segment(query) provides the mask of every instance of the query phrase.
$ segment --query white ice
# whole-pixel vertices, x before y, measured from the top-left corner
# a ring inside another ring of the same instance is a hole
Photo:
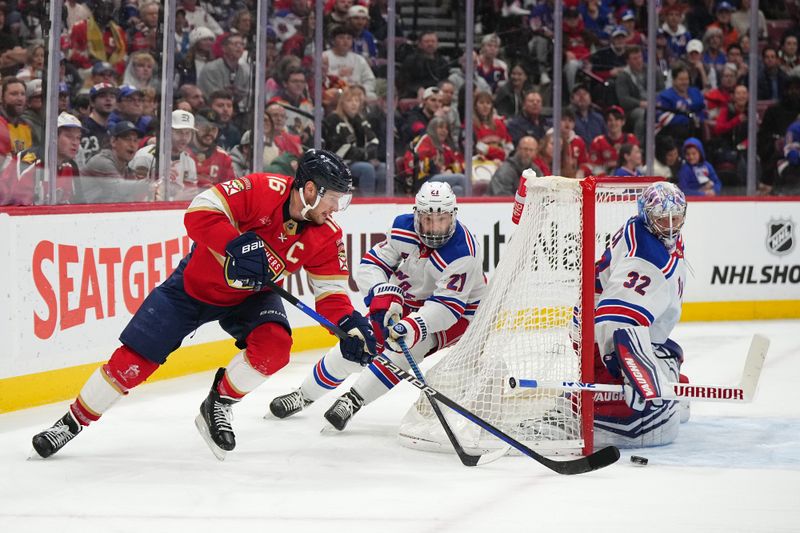
[[[333,393],[288,420],[262,419],[270,399],[299,385],[320,352],[295,355],[290,365],[235,407],[234,425],[239,444],[223,463],[216,460],[194,428],[193,419],[212,379],[212,372],[141,386],[56,455],[46,460],[27,460],[31,436],[63,415],[69,402],[0,415],[0,533],[79,532],[331,531],[403,533],[528,531],[533,532],[793,532],[800,531],[800,406],[795,389],[800,372],[800,321],[680,324],[674,335],[686,351],[685,371],[695,382],[736,383],[753,333],[765,333],[772,341],[755,401],[747,405],[694,402],[691,422],[683,425],[677,442],[666,447],[634,451],[650,459],[648,467],[632,466],[628,450],[616,465],[582,476],[559,476],[524,456],[505,457],[488,465],[466,469],[454,455],[421,452],[399,446],[396,435],[397,424],[418,392],[406,383],[362,410],[343,433],[320,433]]]

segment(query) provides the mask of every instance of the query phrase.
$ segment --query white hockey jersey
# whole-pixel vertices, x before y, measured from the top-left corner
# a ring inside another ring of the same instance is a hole
[[[372,248],[363,256],[354,278],[368,306],[372,295],[371,290],[376,284],[389,282],[398,286],[403,290],[407,312],[417,311],[425,321],[429,333],[447,330],[461,318],[472,319],[486,287],[486,279],[482,267],[483,261],[482,250],[477,241],[464,225],[457,221],[454,235],[440,248],[432,249],[422,244],[414,229],[414,214],[403,214],[395,219],[386,239]]]
[[[602,357],[614,351],[613,334],[616,329],[631,325],[648,326],[652,344],[664,344],[680,318],[683,294],[686,281],[686,271],[682,238],[678,239],[675,249],[671,252],[653,235],[637,217],[632,217],[614,236],[610,246],[596,264],[595,295],[595,337]]]

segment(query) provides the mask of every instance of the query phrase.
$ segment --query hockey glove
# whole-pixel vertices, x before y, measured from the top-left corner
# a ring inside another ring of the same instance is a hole
[[[350,361],[356,362],[364,366],[368,365],[377,354],[376,347],[376,339],[368,320],[362,316],[359,312],[353,310],[353,313],[342,318],[338,323],[339,327],[348,333],[348,337],[340,340],[340,350],[344,358]]]
[[[369,302],[369,315],[378,345],[377,348],[378,353],[383,351],[383,343],[388,334],[388,327],[392,324],[399,321],[403,313],[404,298],[402,289],[394,284],[386,283],[381,283],[376,285],[371,289],[367,299]]]
[[[230,241],[226,247],[226,257],[224,263],[224,272],[226,280],[229,286],[236,289],[259,291],[270,281],[277,281],[285,268],[283,260],[273,252],[259,236],[253,232],[246,232]]]
[[[410,349],[419,342],[427,338],[428,332],[426,323],[422,316],[417,313],[412,313],[394,324],[389,330],[389,335],[386,340],[390,348],[397,352],[402,352],[402,349],[397,341],[399,339],[403,339],[407,349]]]

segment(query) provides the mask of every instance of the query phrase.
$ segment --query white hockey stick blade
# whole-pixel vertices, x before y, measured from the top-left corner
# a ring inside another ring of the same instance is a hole
[[[747,403],[753,400],[770,342],[768,338],[757,333],[753,338],[747,355],[740,382],[736,386],[722,385],[707,385],[691,383],[669,383],[665,390],[664,398],[671,399],[689,399],[699,401],[715,401],[741,403]],[[522,379],[511,377],[506,381],[512,389],[518,388],[542,388],[596,392],[623,392],[623,385],[587,383],[575,381],[543,381],[532,379]]]
[[[477,465],[484,465],[492,462],[506,455],[511,449],[511,445],[505,445],[504,447],[486,454],[481,455],[481,458],[478,460]]]
[[[752,401],[755,394],[760,376],[770,343],[769,339],[765,335],[757,334],[753,336],[744,367],[740,383],[740,387],[744,392],[745,401]]]

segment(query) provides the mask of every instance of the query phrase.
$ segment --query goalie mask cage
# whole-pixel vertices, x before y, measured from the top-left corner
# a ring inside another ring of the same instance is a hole
[[[527,180],[527,196],[523,216],[490,281],[488,290],[464,336],[425,375],[430,385],[516,439],[545,454],[587,454],[593,450],[593,404],[590,392],[567,393],[551,389],[509,387],[509,376],[541,380],[594,382],[594,308],[595,282],[594,265],[616,231],[637,212],[636,201],[642,189],[661,178],[590,178],[579,180],[557,177],[534,177]],[[409,447],[441,452],[453,451],[427,400],[421,395],[402,420],[399,432],[400,443]],[[462,447],[473,453],[484,453],[503,446],[503,442],[461,417],[447,417]]]

